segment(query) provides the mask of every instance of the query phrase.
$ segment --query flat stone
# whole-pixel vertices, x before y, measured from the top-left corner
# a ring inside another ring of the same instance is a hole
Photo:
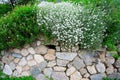
[[[54,68],[53,66],[54,71],[63,71],[63,72],[67,69],[64,67],[55,66]]]
[[[114,64],[115,60],[113,57],[108,57],[110,58],[106,58],[106,64],[109,65]]]
[[[41,70],[42,72],[47,65],[47,63],[48,62],[44,61],[42,62],[38,65],[40,72]]]
[[[108,74],[108,78],[116,79],[115,78],[118,80],[120,79],[120,73],[114,73],[109,75]]]
[[[82,68],[78,71],[80,71],[81,75],[83,75],[87,73],[87,70],[84,68]]]
[[[4,70],[3,68],[3,73],[8,74],[6,75],[11,75],[12,74],[12,70],[9,65],[5,65]]]
[[[36,76],[35,79],[36,80],[46,80],[48,79],[44,76],[46,75],[40,74]]]
[[[55,80],[62,80],[60,79],[65,80],[69,80],[69,79],[64,72],[53,72],[52,74],[52,78]]]
[[[106,69],[104,64],[100,62],[96,65],[96,67],[97,71],[101,73],[104,73]]]
[[[16,66],[12,61],[9,65],[12,70],[14,70]]]
[[[47,68],[48,67],[54,67],[56,65],[56,61],[52,61],[48,62]]]
[[[17,63],[15,64],[19,63],[20,59],[19,58],[15,58],[14,61],[14,63]]]
[[[27,64],[29,65],[27,66],[32,66],[37,65],[36,61],[34,60],[29,60]]]
[[[43,71],[43,72],[46,76],[50,77],[53,71],[52,68],[45,68]]]
[[[29,76],[31,74],[27,71],[24,71],[20,74],[23,76]]]
[[[77,71],[75,72],[70,76],[70,80],[81,80],[82,78],[81,74],[79,74],[81,73]]]
[[[63,52],[56,52],[56,57],[60,59],[71,61],[77,56],[77,53],[73,53]]]
[[[53,49],[48,49],[47,54],[55,54],[55,50]]]
[[[115,63],[115,67],[120,68],[120,60],[117,60]]]
[[[35,54],[35,52],[34,48],[30,47],[29,49],[28,47],[28,52],[31,54]]]
[[[57,65],[60,66],[65,66],[70,62],[66,60],[65,60],[57,59]]]
[[[87,69],[90,74],[96,74],[97,72],[94,65],[92,66],[87,66]]]
[[[80,80],[90,80],[87,78],[83,78]]]
[[[3,56],[2,58],[2,62],[8,64],[10,63],[10,61],[8,57],[7,56]]]
[[[18,65],[23,66],[25,66],[27,63],[26,59],[23,57],[18,64]]]
[[[19,75],[18,71],[16,69],[13,73],[13,76],[18,77]]]
[[[83,60],[78,57],[76,57],[73,61],[72,63],[75,68],[79,70],[81,68],[85,67],[85,65],[83,61]]]
[[[35,77],[36,76],[37,76],[41,73],[38,66],[34,66],[30,68],[30,74]]]
[[[22,55],[17,53],[12,53],[12,56],[15,58],[22,58]]]
[[[95,75],[91,75],[90,78],[92,80],[102,80],[103,77],[106,77],[102,74],[93,74]]]
[[[107,75],[108,74],[110,74],[114,73],[114,68],[111,64],[106,70]]]
[[[16,53],[21,53],[19,49],[13,49],[13,52]]]
[[[44,60],[43,56],[35,54],[34,57],[34,58],[37,63],[40,63],[44,61]]]
[[[19,74],[22,72],[22,66],[17,66],[16,69]]]
[[[38,54],[46,54],[47,52],[47,47],[43,46],[40,46],[35,48],[35,52]]]
[[[27,49],[23,49],[22,48],[21,53],[23,56],[27,56],[29,53]]]
[[[60,47],[58,46],[56,46],[56,51],[59,52],[60,52]]]
[[[79,52],[79,55],[82,60],[84,60],[86,66],[87,65],[92,65],[92,64],[94,57],[93,58],[94,54],[83,50]]]
[[[86,78],[90,77],[90,74],[89,73],[85,73],[83,77]]]
[[[26,59],[28,60],[32,60],[33,58],[33,56],[32,55],[28,55]]]
[[[48,54],[50,53],[47,54],[43,57],[47,60],[55,60],[55,55],[53,54]]]
[[[10,61],[14,60],[14,57],[11,55],[9,55],[9,59]]]
[[[67,69],[66,74],[68,76],[72,75],[76,70],[75,67],[69,67],[71,68]]]
[[[23,71],[27,71],[30,70],[30,67],[27,65],[23,67]]]

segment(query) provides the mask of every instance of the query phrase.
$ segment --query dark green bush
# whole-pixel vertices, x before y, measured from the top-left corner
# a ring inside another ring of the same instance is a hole
[[[108,78],[104,78],[101,80],[117,80],[119,79]]]
[[[0,4],[0,19],[3,15],[4,17],[8,12],[12,10],[12,8],[10,4]]]
[[[29,43],[33,41],[34,39],[35,41],[35,39],[39,33],[39,27],[37,26],[36,15],[36,8],[33,6],[25,5],[27,6],[20,6],[15,8],[12,13],[11,13],[6,16],[1,18],[0,21],[0,50],[8,48],[17,47],[25,45],[27,43]]]

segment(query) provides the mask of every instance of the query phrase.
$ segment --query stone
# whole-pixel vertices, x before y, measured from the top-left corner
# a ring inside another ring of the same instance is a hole
[[[75,67],[70,67],[68,70],[67,68],[66,75],[69,76],[75,72],[76,71]]]
[[[22,58],[22,55],[17,53],[12,53],[12,56],[15,58]]]
[[[28,52],[31,54],[35,54],[35,52],[34,48],[30,47],[29,49],[28,47]]]
[[[40,74],[36,76],[35,79],[36,80],[46,80],[48,79],[44,76],[46,75]]]
[[[31,68],[27,65],[23,67],[23,71],[27,71]]]
[[[23,66],[25,66],[27,63],[26,59],[23,57],[18,64],[18,65]]]
[[[64,67],[55,66],[54,68],[53,66],[54,71],[63,71],[63,72],[67,69]]]
[[[39,46],[35,48],[35,52],[38,54],[46,54],[47,52],[47,47],[43,46]]]
[[[70,76],[70,80],[81,80],[82,78],[81,74],[77,71],[75,72]]]
[[[27,56],[29,53],[27,49],[22,49],[21,52],[22,56]]]
[[[14,57],[10,55],[9,54],[9,59],[10,61],[14,60]]]
[[[115,63],[115,67],[120,68],[120,60],[117,60]]]
[[[33,56],[32,55],[28,55],[26,59],[28,60],[32,60],[33,58]]]
[[[56,63],[55,61],[50,61],[49,63],[48,61],[47,67],[53,67],[57,64]]]
[[[85,67],[85,65],[83,61],[83,60],[78,57],[76,57],[73,61],[72,63],[74,67],[78,70],[81,68]]]
[[[93,74],[95,75],[91,75],[90,78],[92,80],[102,80],[103,77],[106,77],[102,74]]]
[[[15,64],[19,63],[20,59],[19,58],[15,58],[14,61],[14,63],[17,63]]]
[[[34,60],[29,60],[27,64],[29,65],[27,66],[32,66],[37,65],[36,61]]]
[[[56,52],[56,57],[60,59],[71,61],[77,56],[77,53],[73,53],[63,52]]]
[[[87,66],[87,69],[90,74],[96,74],[97,72],[94,65],[90,66]]]
[[[83,77],[87,78],[91,76],[90,75],[89,73],[85,73]]]
[[[6,55],[2,57],[2,62],[8,64],[10,63],[10,60],[9,59]]]
[[[47,54],[55,54],[55,50],[53,49],[48,49]]]
[[[29,76],[31,74],[27,71],[24,71],[20,74],[23,76]]]
[[[80,71],[81,75],[83,75],[87,73],[87,70],[84,68],[82,68],[78,71]]]
[[[44,60],[43,56],[35,54],[34,57],[34,58],[37,63],[40,63],[44,61]]]
[[[56,51],[59,52],[60,52],[60,47],[58,46],[56,46]]]
[[[115,60],[113,57],[108,57],[110,58],[106,58],[106,64],[109,65],[114,64]]]
[[[52,75],[53,80],[62,80],[60,79],[65,80],[69,80],[69,79],[64,72],[53,72]]]
[[[37,76],[41,73],[38,66],[34,66],[30,68],[30,73],[33,77]]]
[[[44,69],[47,65],[47,63],[48,62],[45,61],[41,62],[38,66],[40,71],[44,70]]]
[[[38,46],[42,45],[41,44],[41,41],[37,41],[36,44]]]
[[[19,55],[20,51],[19,49],[13,49],[13,51],[14,53],[18,53]]]
[[[108,78],[110,78],[118,80],[120,79],[120,73],[114,73],[109,75],[108,74]]]
[[[47,54],[43,57],[47,60],[55,60],[55,55],[53,54]]]
[[[72,52],[77,52],[79,49],[79,47],[77,46],[73,47],[72,48]]]
[[[13,72],[13,76],[18,77],[19,75],[18,71],[16,70],[14,71]]]
[[[22,72],[22,66],[17,66],[16,69],[19,74]]]
[[[9,65],[6,64],[4,67],[3,72],[4,73],[8,75],[11,75],[12,74],[12,70]]]
[[[57,59],[57,65],[60,66],[65,66],[70,62],[66,60],[65,60]]]
[[[12,70],[14,70],[16,66],[12,61],[9,65]]]
[[[83,78],[80,80],[90,80],[87,78]]]
[[[81,59],[85,62],[85,65],[92,65],[92,64],[94,57],[93,58],[94,54],[83,50],[79,52],[79,55]]]
[[[52,68],[45,68],[43,71],[43,72],[46,76],[50,77],[53,71]]]
[[[111,64],[106,70],[107,75],[108,74],[110,74],[114,73],[114,68]]]
[[[104,73],[106,69],[104,64],[100,62],[96,65],[96,67],[97,71],[101,73]]]

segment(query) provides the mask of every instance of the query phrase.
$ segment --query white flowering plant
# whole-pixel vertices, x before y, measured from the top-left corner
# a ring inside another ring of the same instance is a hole
[[[80,45],[78,46],[81,48],[94,48],[99,47],[100,44],[101,46],[102,41],[104,37],[105,36],[103,36],[106,29],[105,28],[105,24],[103,20],[104,16],[104,12],[99,9],[91,8],[93,7],[85,8],[85,7],[78,4],[67,2],[56,3],[48,2],[41,2],[38,6],[37,23],[38,21],[39,27],[40,25],[42,30],[46,29],[52,33],[56,38],[58,42],[61,42],[65,44],[65,45],[74,46]],[[46,28],[43,28],[44,27]]]

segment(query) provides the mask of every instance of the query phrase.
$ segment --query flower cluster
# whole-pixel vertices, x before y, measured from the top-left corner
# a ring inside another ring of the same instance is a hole
[[[103,34],[105,30],[105,25],[103,21],[104,13],[104,12],[98,9],[89,8],[85,8],[79,4],[77,4],[66,2],[57,3],[47,2],[42,2],[38,5],[38,9],[37,20],[38,24],[42,27],[44,25],[52,34],[56,36],[57,40],[63,42],[68,45],[70,46],[74,46],[78,45],[82,48],[94,48],[100,44],[102,44],[101,43],[103,39]]]

